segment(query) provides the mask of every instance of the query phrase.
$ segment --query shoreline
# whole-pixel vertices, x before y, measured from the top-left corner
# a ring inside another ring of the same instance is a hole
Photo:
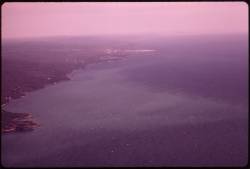
[[[49,81],[46,83],[44,83],[42,87],[33,88],[32,90],[28,91],[23,91],[11,97],[10,95],[9,98],[11,99],[6,100],[5,99],[1,105],[2,128],[2,134],[13,133],[18,132],[33,131],[35,128],[41,126],[36,122],[35,122],[32,116],[32,113],[19,113],[11,112],[4,110],[4,106],[8,104],[10,101],[14,100],[19,99],[26,96],[26,93],[33,92],[37,90],[42,89],[49,85],[53,85],[57,83],[70,80],[67,76],[69,73],[76,69],[77,68],[73,69],[69,72],[64,75],[64,79],[53,79],[53,81]]]
[[[36,122],[32,116],[32,112],[30,113],[19,113],[11,112],[4,110],[4,106],[8,104],[11,100],[18,99],[19,99],[26,96],[26,93],[32,92],[37,90],[42,89],[49,85],[53,85],[57,83],[65,81],[69,81],[71,79],[67,76],[75,70],[81,69],[83,70],[88,65],[117,60],[121,60],[122,56],[118,56],[117,59],[114,59],[108,55],[105,55],[107,56],[103,57],[108,59],[102,59],[104,58],[102,57],[98,56],[96,60],[88,62],[84,62],[84,63],[81,62],[73,64],[68,64],[71,66],[62,74],[61,75],[58,71],[59,76],[54,75],[54,78],[48,78],[48,80],[47,81],[43,81],[43,84],[39,86],[35,86],[29,90],[27,90],[20,88],[19,92],[16,92],[9,96],[6,97],[9,99],[1,99],[1,106],[2,128],[2,134],[3,134],[28,131],[33,131],[35,128],[40,126],[40,124]]]

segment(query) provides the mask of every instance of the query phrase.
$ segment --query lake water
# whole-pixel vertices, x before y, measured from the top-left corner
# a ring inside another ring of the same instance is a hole
[[[25,97],[12,101],[4,107],[6,111],[17,112],[30,112],[42,126],[31,132],[2,135],[2,162],[4,166],[116,166],[238,166],[247,164],[248,103],[248,57],[246,53],[232,53],[227,49],[203,55],[202,50],[183,54],[177,52],[167,53],[164,49],[137,54],[131,54],[122,60],[89,65],[83,70],[75,70],[69,76],[71,80],[50,85],[43,89],[28,93]]]

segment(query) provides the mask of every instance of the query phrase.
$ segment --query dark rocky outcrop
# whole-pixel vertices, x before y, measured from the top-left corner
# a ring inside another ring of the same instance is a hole
[[[39,126],[40,125],[36,122],[34,120],[31,114],[32,113],[16,113],[8,112],[3,110],[1,111],[2,115],[2,133],[19,132],[29,131],[33,131],[34,129],[35,128]]]

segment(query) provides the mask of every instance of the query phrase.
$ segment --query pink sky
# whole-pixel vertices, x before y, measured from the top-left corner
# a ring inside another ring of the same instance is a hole
[[[9,2],[2,5],[2,38],[9,38],[36,37],[64,35],[87,35],[110,34],[139,34],[150,33],[164,35],[195,34],[209,34],[240,33],[248,33],[248,5],[243,2],[142,2],[100,2],[96,3],[80,2],[73,3],[69,2],[62,3],[42,2]]]

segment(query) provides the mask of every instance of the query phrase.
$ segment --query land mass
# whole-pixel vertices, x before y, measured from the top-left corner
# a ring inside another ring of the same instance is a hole
[[[2,48],[2,93],[1,98],[2,128],[2,133],[25,131],[32,131],[35,127],[40,126],[32,119],[32,113],[15,113],[4,110],[4,106],[13,99],[17,99],[24,96],[28,92],[43,88],[49,84],[54,84],[61,81],[69,80],[70,79],[66,76],[75,69],[83,68],[88,64],[119,59],[125,55],[118,50],[109,49],[110,45],[106,43],[101,43],[100,40],[93,38],[89,38],[87,43],[86,38],[80,39],[69,39],[54,38],[50,39],[41,39],[17,41],[3,43]],[[120,46],[120,48],[125,48],[128,46]]]

